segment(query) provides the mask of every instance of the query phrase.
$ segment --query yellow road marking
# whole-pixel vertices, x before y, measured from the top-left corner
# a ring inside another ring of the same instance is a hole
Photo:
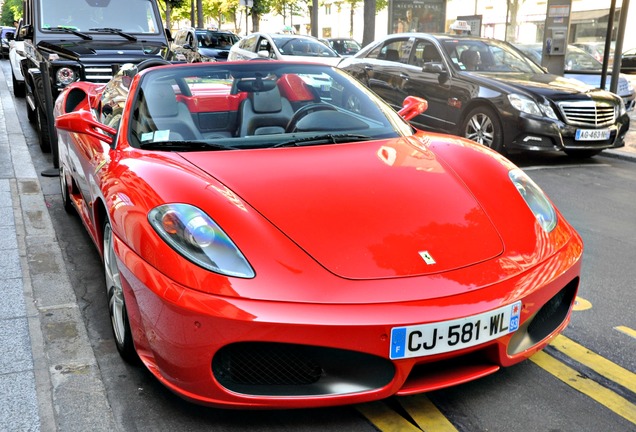
[[[415,421],[422,430],[428,432],[456,432],[457,430],[450,422],[427,397],[420,395],[416,396],[407,396],[399,398],[399,401],[403,407]]]
[[[636,375],[628,370],[621,367],[571,340],[563,335],[559,335],[550,345],[566,355],[593,370],[599,374],[635,393],[636,393]]]
[[[578,296],[577,296],[574,303],[573,308],[574,311],[580,311],[587,310],[592,308],[592,306],[591,302],[582,298]]]
[[[383,402],[371,402],[363,404],[356,405],[356,409],[381,431],[402,432],[421,432],[421,430],[415,426],[395,411],[390,408]]]
[[[532,356],[530,360],[565,383],[596,401],[610,410],[631,422],[636,424],[636,406],[617,394],[592,380],[581,376],[577,371],[544,352],[540,351]]]
[[[615,329],[634,338],[636,338],[636,330],[634,330],[628,327],[624,326],[616,326]]]

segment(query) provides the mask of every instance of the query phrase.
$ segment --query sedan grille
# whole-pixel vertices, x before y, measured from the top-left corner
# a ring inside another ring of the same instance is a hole
[[[559,106],[565,117],[566,123],[576,126],[593,127],[603,127],[611,125],[615,122],[616,116],[616,105],[609,102],[597,101],[571,101],[567,102],[559,102]]]

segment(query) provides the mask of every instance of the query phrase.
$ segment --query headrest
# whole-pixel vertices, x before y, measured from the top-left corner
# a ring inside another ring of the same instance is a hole
[[[175,93],[170,83],[166,82],[156,82],[144,88],[144,94],[148,111],[151,117],[172,117],[178,115],[178,106]]]
[[[267,91],[256,92],[251,94],[252,98],[253,109],[255,113],[276,113],[282,111],[282,107],[281,96],[278,87],[274,86],[273,88]]]
[[[305,82],[297,74],[283,74],[278,82],[278,87],[282,96],[289,100],[290,102],[313,101],[315,97],[314,93],[310,90]]]

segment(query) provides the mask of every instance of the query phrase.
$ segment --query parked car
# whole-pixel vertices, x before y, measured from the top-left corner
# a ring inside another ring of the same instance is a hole
[[[241,39],[233,32],[208,29],[192,28],[179,29],[175,35],[171,47],[176,59],[189,62],[222,61],[226,61],[231,47]]]
[[[24,97],[26,93],[24,78],[21,68],[21,63],[25,58],[26,56],[24,52],[24,42],[22,41],[11,40],[10,43],[9,57],[11,66],[13,90],[15,97]]]
[[[9,51],[9,45],[10,41],[15,35],[15,31],[16,31],[15,27],[3,26],[0,29],[0,54],[3,59],[8,57]]]
[[[344,57],[353,55],[357,53],[362,47],[356,40],[349,38],[327,38],[326,41],[332,49],[342,56]]]
[[[258,58],[267,58],[277,60],[290,61],[288,60],[317,62],[335,66],[342,58],[338,53],[315,38],[309,36],[289,34],[254,33],[243,38],[231,48],[228,58],[230,60],[250,60]]]
[[[117,348],[124,358],[136,362],[138,356],[152,374],[175,393],[201,404],[238,408],[300,408],[366,402],[395,395],[426,392],[469,381],[522,361],[547,345],[568,324],[580,281],[583,245],[580,237],[527,174],[494,152],[466,139],[417,131],[394,110],[349,75],[332,67],[311,62],[254,61],[123,67],[108,85],[79,81],[65,88],[54,106],[60,146],[60,181],[63,207],[78,214],[103,259],[107,301]],[[314,75],[332,80],[330,96],[318,97],[306,82]],[[427,102],[409,97],[400,113],[405,119],[424,111]],[[357,99],[362,109],[353,110],[347,101]]]
[[[602,63],[604,55],[605,49],[605,42],[575,42],[571,44],[583,50],[594,57],[598,61]],[[608,58],[608,65],[610,68],[613,64],[614,58],[614,45],[612,42],[610,45],[610,52]]]
[[[593,87],[600,88],[602,70],[603,64],[583,50],[573,45],[568,45],[564,61],[564,77],[575,79]],[[628,77],[620,73],[617,88],[617,94],[623,98],[627,111],[633,110],[636,103],[636,91]],[[515,44],[515,46],[541,66],[543,48],[542,44]],[[606,77],[605,91],[610,89],[612,68],[610,68]]]
[[[621,72],[626,73],[636,73],[636,48],[632,48],[632,49],[625,51],[622,55],[621,68]]]
[[[406,96],[413,95],[427,99],[429,108],[426,112],[412,120],[415,126],[428,130],[445,132],[467,137],[501,152],[556,150],[578,157],[590,157],[607,148],[624,146],[624,139],[629,127],[629,117],[622,99],[615,94],[547,73],[539,66],[506,42],[467,36],[404,33],[390,35],[371,44],[354,56],[343,59],[339,66],[363,82],[394,107],[399,107]]]

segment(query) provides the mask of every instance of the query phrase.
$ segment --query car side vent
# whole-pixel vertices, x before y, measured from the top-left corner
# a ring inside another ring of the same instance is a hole
[[[569,101],[567,102],[559,102],[558,104],[562,112],[565,117],[566,123],[576,126],[593,127],[603,127],[611,125],[615,122],[616,116],[616,105],[609,102],[599,101]]]

